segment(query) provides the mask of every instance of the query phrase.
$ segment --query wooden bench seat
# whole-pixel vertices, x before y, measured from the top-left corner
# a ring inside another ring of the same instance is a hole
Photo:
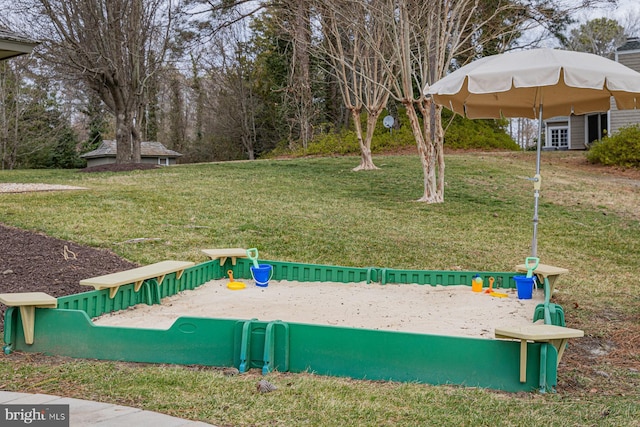
[[[177,279],[180,279],[185,269],[194,265],[194,262],[178,261],[163,261],[157,263],[133,269],[109,274],[92,278],[81,280],[80,285],[92,286],[97,290],[109,289],[109,294],[110,298],[114,298],[117,293],[120,286],[133,283],[135,292],[138,292],[144,281],[150,279],[157,279],[159,285],[161,285],[166,275],[172,273],[177,273]]]
[[[538,264],[538,266],[534,269],[532,273],[539,277],[539,283],[545,284],[545,297],[548,293],[549,298],[553,293],[556,280],[562,275],[569,273],[568,269],[553,266],[545,264]],[[515,266],[516,272],[528,272],[527,264],[520,264]]]
[[[0,294],[0,302],[10,307],[19,307],[21,316],[23,329],[24,333],[25,343],[31,345],[34,341],[35,315],[35,308],[57,308],[57,298],[42,292],[27,292],[25,293],[4,293]]]
[[[568,269],[545,264],[538,264],[536,268],[531,272],[538,277],[538,283],[543,283],[544,295],[544,303],[539,305],[536,309],[536,313],[534,313],[534,323],[537,319],[538,309],[540,309],[545,324],[554,324],[557,326],[564,326],[564,314],[562,311],[562,319],[557,316],[563,308],[551,304],[550,299],[554,291],[556,280],[562,275],[569,273]],[[516,271],[521,272],[527,272],[528,268],[526,264],[520,264],[515,267]]]
[[[495,328],[495,338],[513,339],[520,340],[521,344],[520,353],[520,382],[526,382],[527,348],[527,341],[546,343],[553,345],[556,349],[558,353],[557,361],[560,362],[567,343],[568,339],[582,337],[584,336],[584,331],[575,329],[546,324],[532,324],[523,326]],[[541,366],[546,363],[546,360],[541,362]]]
[[[201,251],[208,256],[211,260],[220,259],[220,265],[223,266],[229,256],[232,261],[232,265],[236,265],[236,258],[247,258],[247,250],[242,248],[227,248],[225,249],[202,249]]]

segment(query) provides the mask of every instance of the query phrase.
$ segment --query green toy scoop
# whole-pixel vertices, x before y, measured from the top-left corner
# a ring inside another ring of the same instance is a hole
[[[247,252],[247,258],[252,261],[255,268],[259,268],[258,257],[258,249],[256,248],[249,248],[251,249],[247,249],[246,254]]]
[[[533,270],[534,270],[538,267],[539,263],[539,258],[535,257],[527,257],[525,260],[525,265],[527,269],[527,273],[526,277],[530,279],[533,275]]]

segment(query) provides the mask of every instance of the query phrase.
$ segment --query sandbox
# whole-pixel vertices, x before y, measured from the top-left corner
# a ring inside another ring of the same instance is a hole
[[[273,277],[268,287],[257,289],[251,283],[250,261],[246,259],[228,260],[221,266],[219,260],[207,261],[185,269],[182,274],[170,273],[160,281],[152,280],[120,286],[111,298],[108,288],[57,298],[57,308],[35,308],[32,318],[34,328],[33,343],[26,344],[19,307],[9,307],[5,314],[5,353],[16,350],[80,358],[225,367],[237,367],[241,372],[260,368],[265,375],[273,371],[302,372],[362,379],[462,385],[512,391],[548,390],[556,387],[559,348],[546,341],[519,339],[495,339],[494,326],[515,326],[533,322],[533,309],[540,297],[537,290],[532,301],[519,301],[514,294],[516,272],[401,270],[373,267],[360,268],[261,260],[273,267]],[[476,275],[494,278],[500,291],[510,294],[507,299],[471,292],[471,279]],[[167,312],[188,299],[190,294],[205,304],[158,318],[151,316],[146,310]],[[234,277],[247,283],[247,289],[234,292],[224,288],[228,270],[232,270]],[[233,304],[224,298],[235,298],[250,303],[244,312],[219,311]],[[107,325],[101,322],[119,322],[117,312],[139,317],[133,324]],[[284,292],[286,288],[298,295],[314,291],[303,298],[306,305],[288,299]],[[202,297],[208,282],[214,290],[211,302]],[[334,313],[332,318],[297,317],[322,314]],[[467,302],[462,303],[454,296],[459,293]],[[270,307],[274,312],[259,311]]]
[[[210,281],[195,289],[181,292],[163,299],[161,304],[148,305],[140,304],[125,310],[111,313],[92,319],[96,325],[109,326],[148,327],[167,330],[179,317],[188,316],[214,318],[277,320],[322,325],[452,336],[494,338],[494,328],[506,325],[516,326],[530,324],[535,307],[544,300],[541,290],[534,292],[533,299],[519,299],[514,289],[503,291],[508,297],[496,297],[484,292],[472,292],[471,287],[464,285],[443,286],[439,285],[356,283],[280,281],[272,280],[267,287],[256,286],[251,279],[241,281],[247,286],[241,290],[227,289],[228,279]]]

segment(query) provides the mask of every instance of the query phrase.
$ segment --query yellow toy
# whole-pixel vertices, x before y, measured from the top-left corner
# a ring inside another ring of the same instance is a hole
[[[494,292],[493,288],[494,278],[490,276],[489,281],[489,288],[484,292],[492,296],[500,298],[505,298],[509,296],[505,293]]]
[[[478,275],[476,275],[472,280],[472,291],[475,292],[482,292],[483,286],[483,279]]]
[[[245,288],[246,286],[243,282],[234,281],[233,275],[233,271],[232,270],[228,270],[227,274],[228,273],[230,281],[227,285],[228,289],[233,290],[240,290]]]

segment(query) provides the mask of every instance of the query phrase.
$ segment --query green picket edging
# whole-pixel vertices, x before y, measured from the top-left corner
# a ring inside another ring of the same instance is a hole
[[[454,271],[435,271],[413,270],[380,269],[381,284],[409,284],[450,286],[459,285],[466,285],[471,286],[472,279],[476,274],[483,278],[485,285],[488,286],[490,277],[495,278],[494,288],[511,288],[515,289],[515,282],[512,277],[515,274],[511,272],[476,272]]]
[[[353,283],[364,282],[369,283],[379,281],[379,275],[380,269],[375,267],[364,268],[301,263],[260,260],[259,263],[272,265],[273,269],[273,273],[272,280],[283,280],[305,282],[326,282]],[[244,258],[240,258],[232,269],[234,273],[234,277],[246,279],[252,279],[250,267],[253,265],[252,261]]]
[[[488,272],[409,270],[405,270],[371,267],[364,268],[310,264],[277,261],[259,260],[260,264],[268,264],[273,266],[273,273],[272,280],[284,280],[306,282],[324,282],[355,283],[359,282],[389,284],[409,284],[450,286],[455,285],[466,285],[471,286],[471,280],[477,274],[481,276],[488,286],[489,277],[495,277],[494,288],[515,289],[516,285],[512,275],[519,274],[512,272]],[[250,260],[242,258],[237,260],[237,265],[232,268],[235,278],[252,279],[250,268],[253,264]]]
[[[512,392],[533,390],[539,387],[540,357],[540,344],[528,343],[527,380],[524,384],[519,382],[520,343],[515,341],[495,340],[431,335],[299,324],[290,324],[292,341],[289,370],[293,372],[311,371],[317,374],[375,380],[387,380],[435,384],[451,384],[496,389]],[[557,377],[557,353],[551,345],[547,355],[546,384],[555,388]],[[486,361],[494,361],[488,370]],[[293,344],[293,339],[300,339],[299,343]]]
[[[100,316],[104,314],[126,309],[135,305],[149,303],[148,295],[152,293],[150,288],[158,288],[160,298],[172,296],[181,291],[194,289],[209,281],[219,279],[226,276],[218,261],[207,261],[184,270],[181,280],[176,279],[176,273],[168,274],[159,287],[152,281],[146,281],[142,286],[139,292],[134,292],[134,284],[125,285],[120,287],[118,292],[113,299],[109,297],[109,289],[91,291],[58,298],[58,309],[82,310],[91,318]]]
[[[539,386],[540,344],[528,343],[527,376],[526,383],[519,383],[520,342],[431,335],[290,323],[286,323],[289,330],[289,342],[282,341],[282,332],[276,329],[274,368],[278,370],[287,361],[289,373],[311,372],[315,374],[373,380],[407,381],[434,384],[451,384],[496,389],[512,392],[536,390]],[[95,326],[83,311],[60,309],[37,309],[35,333],[36,339],[32,345],[25,345],[21,327],[13,329],[17,332],[13,338],[16,350],[79,358],[155,363],[239,367],[242,327],[247,321],[232,319],[219,319],[180,317],[168,330],[104,326]],[[264,368],[265,332],[268,322],[250,321],[257,332],[251,334],[249,345],[249,368]],[[555,387],[557,375],[557,353],[552,346],[548,346],[546,384]],[[487,369],[486,360],[494,361],[491,369]]]
[[[528,342],[527,379],[523,384],[519,382],[520,341],[481,339],[303,324],[277,321],[181,317],[167,330],[95,325],[90,318],[143,303],[150,304],[157,303],[155,293],[161,298],[189,289],[194,289],[209,281],[227,277],[227,270],[234,270],[234,277],[250,279],[252,262],[246,259],[238,259],[234,266],[229,259],[222,267],[216,259],[187,268],[179,281],[174,274],[166,276],[160,288],[153,280],[144,284],[138,293],[133,291],[133,284],[121,286],[114,299],[110,299],[107,290],[87,292],[59,298],[57,309],[35,309],[35,342],[31,346],[25,343],[18,310],[12,307],[5,313],[5,353],[14,350],[82,358],[154,363],[193,364],[260,369],[265,373],[277,370],[376,380],[410,381],[433,384],[454,384],[503,390],[512,392],[536,390],[542,384],[553,389],[557,382],[557,352],[552,345]],[[448,285],[470,284],[470,278],[477,274],[487,279],[491,276],[511,286],[513,273],[438,271],[420,271],[330,266],[260,260],[261,264],[270,264],[274,267],[272,280],[352,282]],[[546,367],[541,369],[540,364],[542,345],[547,349]],[[492,369],[486,369],[486,360],[492,361]]]

